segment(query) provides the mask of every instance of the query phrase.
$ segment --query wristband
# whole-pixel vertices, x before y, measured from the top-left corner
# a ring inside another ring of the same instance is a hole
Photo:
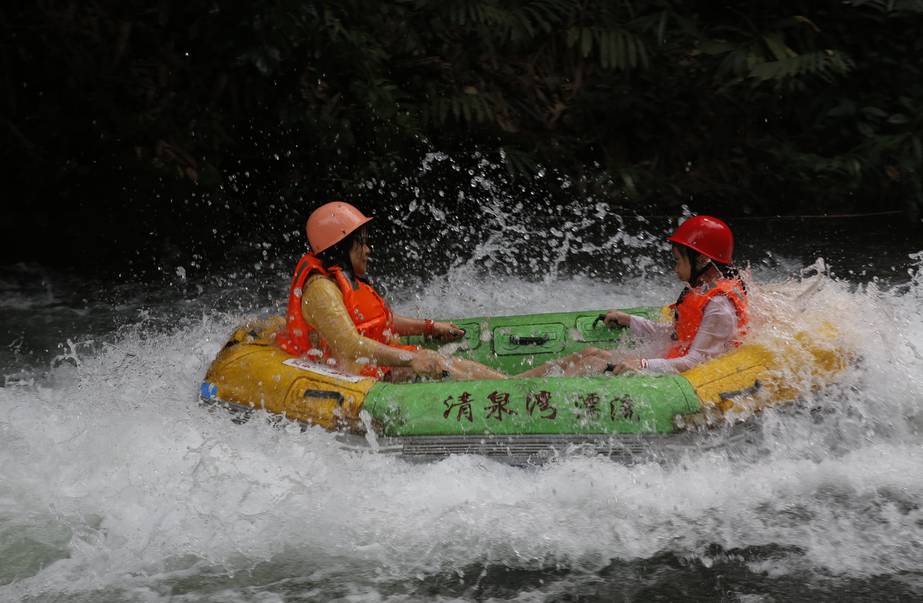
[[[435,333],[435,328],[434,321],[430,319],[425,319],[423,329],[423,335],[427,337],[432,337]]]

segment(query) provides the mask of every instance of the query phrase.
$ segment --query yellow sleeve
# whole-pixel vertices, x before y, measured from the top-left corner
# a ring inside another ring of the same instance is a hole
[[[352,365],[348,368],[355,370],[357,361],[363,358],[378,365],[397,366],[409,365],[413,355],[362,336],[358,332],[344,304],[341,292],[333,281],[321,275],[315,275],[308,279],[303,289],[301,309],[305,319],[329,345],[331,354],[338,360]]]

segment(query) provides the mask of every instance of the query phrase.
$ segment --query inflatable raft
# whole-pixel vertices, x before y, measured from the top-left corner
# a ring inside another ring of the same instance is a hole
[[[345,440],[410,457],[431,458],[457,453],[478,453],[522,462],[576,446],[627,459],[655,446],[681,441],[677,437],[713,424],[728,423],[733,416],[748,417],[765,406],[795,399],[807,387],[826,381],[846,364],[846,355],[838,348],[836,333],[798,335],[776,345],[747,345],[681,374],[535,378],[454,382],[446,381],[394,384],[338,372],[327,366],[291,356],[272,345],[272,334],[284,325],[282,317],[270,317],[237,328],[210,367],[201,388],[200,400],[248,415],[258,409],[299,422],[341,432]],[[626,328],[608,328],[599,320],[600,310],[515,316],[471,318],[453,321],[466,331],[463,341],[451,345],[455,353],[513,375],[537,364],[589,347],[616,348],[625,341]],[[662,308],[637,308],[624,311],[653,318],[662,313]],[[407,342],[436,346],[410,337]]]

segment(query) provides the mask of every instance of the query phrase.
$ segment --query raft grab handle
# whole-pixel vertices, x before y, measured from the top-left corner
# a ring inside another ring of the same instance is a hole
[[[509,340],[512,345],[533,345],[540,346],[546,344],[550,339],[549,335],[544,335],[532,336],[517,336],[515,335],[511,336]]]
[[[312,389],[308,389],[304,391],[303,398],[335,399],[338,405],[342,406],[344,399],[343,395],[337,391],[320,390]]]

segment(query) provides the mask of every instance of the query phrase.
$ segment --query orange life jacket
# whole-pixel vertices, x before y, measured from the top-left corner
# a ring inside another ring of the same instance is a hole
[[[305,319],[301,309],[303,289],[310,275],[317,273],[334,280],[341,292],[344,304],[360,335],[394,347],[411,350],[417,347],[398,344],[393,331],[393,315],[388,305],[372,286],[363,280],[357,278],[351,281],[339,266],[325,268],[322,262],[312,253],[307,253],[298,262],[291,283],[287,310],[286,329],[276,334],[276,343],[281,349],[294,356],[304,355],[314,348],[320,353],[310,355],[311,359],[322,363],[332,357],[329,346]],[[379,378],[390,369],[367,365],[360,371],[363,375]]]
[[[692,344],[701,324],[705,308],[711,299],[718,295],[724,295],[732,302],[736,310],[738,333],[732,345],[738,346],[746,332],[747,316],[747,301],[744,287],[739,279],[720,279],[715,282],[687,290],[679,303],[671,305],[674,316],[674,341],[665,358],[675,358],[685,356]]]

